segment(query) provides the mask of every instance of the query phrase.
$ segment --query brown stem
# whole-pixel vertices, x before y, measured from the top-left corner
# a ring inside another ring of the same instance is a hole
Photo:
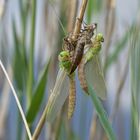
[[[74,17],[76,17],[78,2],[77,0],[73,0],[69,1],[66,1],[66,5],[68,8],[66,15],[67,25],[67,31],[68,33],[71,32],[74,27],[74,23],[76,18]],[[63,124],[64,118],[64,114],[65,114],[68,107],[67,108],[68,100],[66,100],[65,103],[62,108],[60,113],[57,117],[55,122],[51,125],[52,128],[49,135],[50,135],[51,139],[50,137],[50,140],[52,139],[52,135],[54,136],[53,139],[58,140],[59,138],[60,133],[61,129],[60,130],[61,126],[62,122]],[[67,125],[67,135],[70,135],[70,128],[68,128],[68,123]],[[64,5],[64,0],[60,1],[62,2],[62,5]],[[69,12],[70,11],[72,12]]]
[[[47,105],[42,115],[40,121],[39,119],[39,123],[38,123],[32,138],[32,140],[37,140],[39,136],[39,134],[40,134],[43,127],[45,123],[47,110]]]
[[[76,21],[74,30],[73,35],[73,39],[75,39],[77,34],[80,32],[81,26],[83,19],[84,13],[86,8],[87,2],[89,0],[83,0],[82,3],[80,10],[79,16]],[[45,108],[45,109],[41,117],[41,119],[40,119],[38,124],[33,135],[32,140],[37,140],[38,137],[41,132],[42,129],[46,119],[47,109],[48,109],[47,106],[47,104]]]
[[[76,20],[75,26],[73,34],[73,39],[76,39],[76,35],[79,34],[81,27],[81,26],[83,19],[85,11],[87,4],[88,0],[83,0],[82,3],[80,10],[79,16]]]
[[[97,127],[97,115],[94,111],[95,115],[93,117],[90,130],[90,140],[94,140],[95,138],[96,131]]]

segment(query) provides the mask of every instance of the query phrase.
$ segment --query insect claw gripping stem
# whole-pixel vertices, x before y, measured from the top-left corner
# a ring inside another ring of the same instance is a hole
[[[78,17],[75,19],[80,20],[78,21],[82,24],[83,21],[79,18]]]

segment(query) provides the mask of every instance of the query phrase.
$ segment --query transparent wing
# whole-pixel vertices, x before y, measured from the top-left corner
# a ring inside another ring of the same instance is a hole
[[[60,69],[58,73],[56,81],[53,89],[49,98],[47,106],[47,110],[46,119],[47,121],[52,122],[55,118],[57,115],[57,114],[61,109],[68,95],[68,80],[67,73],[62,69]]]
[[[96,93],[101,99],[105,99],[106,98],[106,94],[107,92],[104,78],[102,69],[100,63],[98,55],[96,55],[86,64],[85,69],[86,78],[88,83],[88,84],[93,85],[93,87]]]

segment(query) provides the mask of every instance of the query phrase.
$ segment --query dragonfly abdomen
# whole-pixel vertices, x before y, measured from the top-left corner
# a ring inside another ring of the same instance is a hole
[[[85,61],[84,57],[83,57],[80,64],[79,63],[78,70],[78,76],[80,83],[81,88],[88,94],[89,94],[88,91],[87,81],[86,80],[84,68],[85,66]]]
[[[69,97],[68,110],[68,118],[69,120],[72,116],[75,108],[76,100],[76,93],[75,80],[73,76],[74,75],[70,76],[69,81],[70,79],[69,84]]]

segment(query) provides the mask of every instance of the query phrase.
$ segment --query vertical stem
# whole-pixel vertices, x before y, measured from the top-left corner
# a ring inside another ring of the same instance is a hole
[[[7,72],[4,66],[1,61],[0,59],[0,68],[1,66],[3,73],[4,71],[4,75],[5,75],[8,82],[12,91],[14,97],[16,101],[16,103],[20,112],[21,116],[25,126],[29,139],[30,140],[32,140],[32,136],[27,122],[26,118],[21,105],[16,92],[9,77]]]
[[[31,26],[31,36],[30,45],[30,49],[29,64],[29,72],[27,86],[28,101],[28,105],[30,104],[32,93],[33,79],[33,74],[34,60],[33,62],[34,58],[34,53],[35,39],[35,23],[36,23],[35,21],[36,17],[35,19],[36,15],[36,0],[32,0],[32,19],[31,23],[32,21]]]
[[[80,13],[78,18],[80,18],[76,20],[74,31],[73,37],[75,40],[76,36],[74,36],[80,32],[80,31],[83,18],[87,3],[88,0],[83,0],[82,3],[80,10]],[[46,106],[42,116],[41,115],[41,119],[39,121],[39,123],[38,123],[34,133],[33,136],[32,140],[37,140],[38,137],[42,129],[46,119],[47,108],[47,104]]]
[[[100,121],[102,126],[104,129],[109,140],[116,140],[116,136],[115,135],[111,125],[109,121],[106,113],[101,103],[93,89],[90,85],[88,85],[89,93],[91,96],[95,109]]]
[[[95,111],[94,110],[94,115],[91,123],[90,134],[90,140],[94,140],[96,132],[97,126],[97,115]]]
[[[74,31],[73,35],[73,39],[75,39],[77,34],[80,32],[81,26],[83,19],[85,11],[87,4],[88,0],[83,0],[82,3],[82,7],[81,5],[79,16],[76,20]]]

